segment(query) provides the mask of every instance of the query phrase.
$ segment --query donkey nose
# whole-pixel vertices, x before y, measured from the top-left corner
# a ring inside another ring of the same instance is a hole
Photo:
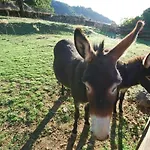
[[[101,138],[97,137],[96,136],[97,140],[102,141],[104,141],[108,139],[109,137],[109,135],[105,136],[107,137]]]
[[[105,137],[99,137],[95,136],[92,132],[92,135],[96,140],[103,141],[107,140],[109,138],[109,134]]]

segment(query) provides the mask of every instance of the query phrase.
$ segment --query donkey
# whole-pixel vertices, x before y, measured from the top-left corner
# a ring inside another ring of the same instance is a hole
[[[150,94],[150,53],[145,56],[135,58],[130,60],[126,63],[119,61],[118,60],[117,67],[122,77],[122,83],[119,85],[118,90],[118,96],[115,103],[114,109],[114,113],[116,113],[116,106],[118,99],[120,100],[119,103],[119,112],[123,113],[122,106],[123,102],[126,91],[132,86],[139,84],[141,84]]]
[[[85,115],[84,117],[86,125],[89,125],[89,115],[91,115],[91,124],[92,122],[91,129],[94,136],[99,140],[104,140],[109,137],[110,121],[113,110],[113,107],[116,99],[117,93],[117,87],[121,82],[121,77],[116,67],[116,62],[124,52],[132,43],[136,38],[138,34],[143,27],[145,22],[138,21],[134,29],[118,44],[107,53],[100,50],[94,51],[94,49],[91,45],[89,41],[80,28],[76,28],[74,32],[74,44],[68,40],[62,40],[57,43],[54,48],[54,60],[53,67],[55,75],[58,81],[65,86],[71,88],[71,93],[74,99],[75,112],[74,117],[74,124],[72,132],[73,134],[77,134],[77,124],[79,116],[79,103],[86,103],[85,108]],[[99,49],[101,49],[101,44],[99,44]]]

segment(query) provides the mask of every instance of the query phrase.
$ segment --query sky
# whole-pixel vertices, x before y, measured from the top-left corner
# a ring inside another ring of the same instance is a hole
[[[56,0],[59,1],[66,3],[71,6],[83,6],[89,8],[89,6],[93,10],[105,16],[114,21],[118,24],[120,24],[123,19],[126,18],[130,18],[138,16],[142,14],[144,10],[150,7],[150,0]]]

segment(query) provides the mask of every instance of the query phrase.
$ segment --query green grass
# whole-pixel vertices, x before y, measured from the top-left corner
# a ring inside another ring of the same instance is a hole
[[[8,149],[17,150],[21,148],[21,146],[25,144],[28,139],[30,134],[34,131],[41,122],[52,107],[59,96],[60,88],[55,78],[52,67],[53,59],[53,46],[61,39],[66,38],[73,39],[73,33],[75,26],[59,23],[57,23],[40,20],[0,17],[1,20],[0,27],[0,96],[0,149]],[[61,106],[56,113],[56,114],[44,129],[39,138],[34,146],[35,150],[40,144],[40,139],[51,137],[48,141],[52,141],[53,144],[58,146],[62,144],[62,142],[59,143],[57,139],[53,140],[54,135],[56,136],[60,134],[65,136],[66,139],[70,135],[72,127],[74,111],[73,100],[70,96]],[[123,120],[121,133],[116,128],[116,138],[114,143],[118,143],[120,137],[122,136],[122,141],[123,149],[127,150],[135,149],[139,138],[146,122],[148,115],[139,112],[134,105],[128,106],[125,105],[126,113]],[[112,39],[103,35],[98,34],[96,29],[85,27],[83,27],[91,41],[100,41],[105,39],[106,47],[111,48],[121,39]],[[141,43],[134,43],[126,54],[127,55],[121,58],[125,61],[134,56],[148,53],[150,48],[146,45]],[[95,147],[103,147],[103,149],[110,149],[111,142],[107,141],[105,142],[96,142]],[[119,127],[119,119],[117,116],[116,127]],[[83,149],[88,149],[86,143]],[[83,109],[81,117],[83,120]]]

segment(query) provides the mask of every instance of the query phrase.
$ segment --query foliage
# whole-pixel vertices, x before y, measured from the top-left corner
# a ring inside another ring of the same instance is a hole
[[[150,8],[149,8],[144,11],[143,12],[141,16],[137,16],[134,18],[125,18],[121,24],[120,27],[120,34],[125,35],[129,33],[130,30],[131,32],[131,28],[132,30],[138,20],[142,20],[145,21],[145,25],[142,31],[139,35],[139,39],[140,37],[146,40],[149,40],[150,38],[150,34],[149,30],[150,26]]]
[[[128,27],[126,28],[134,27],[137,21],[142,19],[142,17],[138,16],[134,18],[124,18],[124,19],[121,24],[122,27]]]
[[[146,27],[150,27],[150,8],[149,8],[145,10],[144,10],[141,16],[137,16],[134,18],[126,18],[122,21],[121,26],[122,27],[128,27],[126,28],[130,27],[133,27],[138,20],[144,20],[145,21],[145,25]]]
[[[145,21],[147,27],[150,27],[150,8],[146,9],[143,13],[142,16]]]
[[[53,12],[53,8],[51,6],[51,0],[25,0],[25,4],[26,3],[29,5],[41,10]]]
[[[58,1],[52,0],[52,3],[51,3],[55,13],[58,14],[64,15],[81,16],[85,17],[94,21],[97,21],[111,24],[112,22],[113,21],[108,18],[94,11],[90,8],[87,8],[79,6],[72,6],[72,7],[65,3],[60,2]]]

